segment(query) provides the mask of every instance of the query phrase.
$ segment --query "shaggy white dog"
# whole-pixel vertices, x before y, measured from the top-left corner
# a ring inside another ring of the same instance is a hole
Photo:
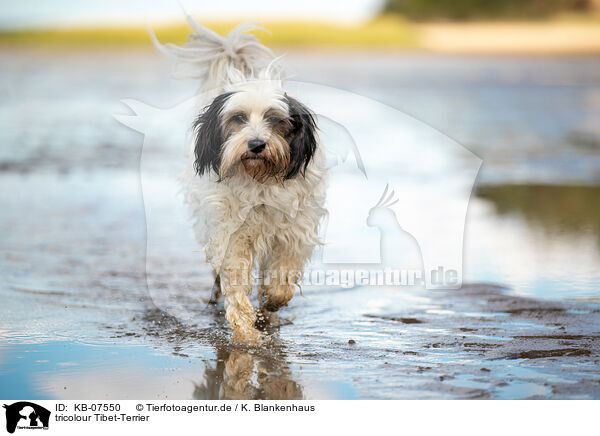
[[[186,199],[194,218],[194,228],[197,240],[202,246],[215,275],[215,297],[222,293],[225,299],[226,318],[232,328],[234,341],[245,343],[261,343],[265,337],[256,327],[257,313],[248,298],[254,287],[258,287],[260,310],[267,319],[274,312],[287,305],[295,292],[303,270],[319,240],[319,224],[324,214],[326,171],[324,154],[319,144],[314,116],[308,108],[284,91],[279,60],[252,35],[247,32],[256,28],[248,24],[240,25],[224,38],[190,20],[195,32],[184,46],[161,45],[155,40],[159,48],[177,57],[181,74],[201,80],[201,99],[198,116],[194,124],[194,140],[182,179]],[[255,276],[262,278],[257,284]]]

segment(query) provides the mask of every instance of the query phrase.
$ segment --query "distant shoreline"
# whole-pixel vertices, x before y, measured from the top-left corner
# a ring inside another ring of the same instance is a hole
[[[264,26],[269,32],[255,31],[256,36],[265,44],[277,48],[330,50],[384,50],[457,54],[600,54],[600,19],[578,20],[557,20],[530,22],[411,23],[397,17],[381,17],[363,25],[347,25],[306,22],[265,22]],[[26,31],[0,32],[0,49],[28,46],[59,49],[63,48],[148,47],[152,44],[144,27],[127,27],[76,29],[61,29]],[[191,29],[185,24],[158,27],[154,29],[161,42],[184,43]],[[205,24],[222,35],[235,27],[234,23],[217,22]]]
[[[425,24],[418,26],[421,36],[422,48],[426,50],[440,53],[491,54],[600,54],[600,22],[581,23],[573,22],[550,22],[528,23],[519,22],[509,23],[476,23],[447,23]]]

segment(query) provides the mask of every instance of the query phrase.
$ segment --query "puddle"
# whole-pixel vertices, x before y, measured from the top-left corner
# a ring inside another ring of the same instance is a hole
[[[504,386],[497,387],[494,392],[494,398],[499,399],[512,399],[543,398],[547,396],[551,393],[551,388],[543,385],[529,382],[517,381],[513,382],[509,382]]]

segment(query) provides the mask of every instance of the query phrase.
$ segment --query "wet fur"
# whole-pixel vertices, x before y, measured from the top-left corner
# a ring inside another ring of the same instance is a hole
[[[315,117],[307,107],[284,91],[280,75],[281,69],[274,57],[267,63],[264,58],[269,51],[261,45],[255,56],[237,55],[235,38],[221,43],[228,49],[222,52],[215,50],[215,57],[205,65],[203,96],[211,96],[200,101],[198,115],[193,126],[194,138],[186,168],[181,177],[187,202],[192,214],[196,239],[203,247],[207,261],[212,265],[216,279],[215,286],[225,298],[226,317],[232,329],[234,341],[245,343],[262,343],[265,337],[255,328],[256,312],[248,297],[253,290],[252,269],[258,269],[261,276],[267,274],[276,279],[259,287],[260,308],[264,313],[274,312],[287,305],[297,289],[300,275],[319,240],[319,224],[324,213],[326,170],[324,158],[318,139]],[[249,152],[248,141],[254,138],[264,140],[266,149],[257,156]],[[222,75],[216,78],[215,71]]]

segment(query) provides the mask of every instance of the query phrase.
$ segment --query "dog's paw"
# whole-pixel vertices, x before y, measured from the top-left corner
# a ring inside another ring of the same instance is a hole
[[[279,286],[266,289],[260,297],[260,305],[262,310],[274,313],[287,305],[294,295],[295,287],[291,285],[286,285],[284,286]]]
[[[232,342],[243,345],[250,346],[256,346],[261,345],[268,342],[268,337],[255,328],[247,329],[243,331],[234,331],[232,338]]]

